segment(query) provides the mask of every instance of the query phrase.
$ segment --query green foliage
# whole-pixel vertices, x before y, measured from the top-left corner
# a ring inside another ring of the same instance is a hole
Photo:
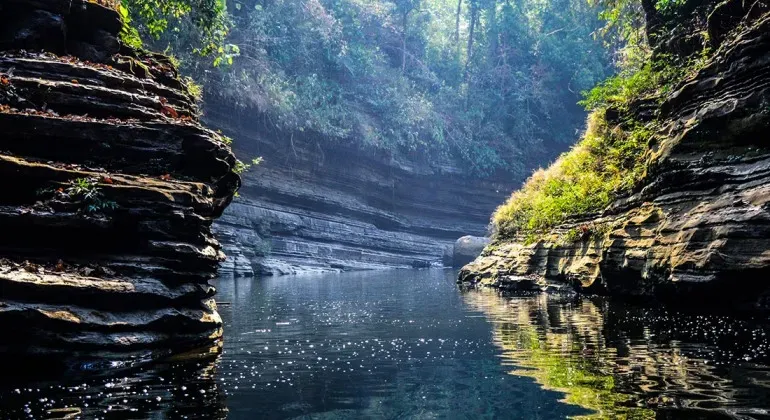
[[[625,72],[608,79],[584,94],[584,99],[579,103],[590,110],[612,106],[627,109],[631,101],[657,94],[659,90],[667,88],[670,77],[667,71],[655,71],[652,64],[647,63],[640,70],[632,72]]]
[[[648,60],[641,68],[632,71],[626,70],[598,85],[591,90],[584,93],[584,99],[579,103],[590,110],[611,107],[621,110],[627,110],[632,101],[638,100],[646,97],[652,97],[661,100],[687,77],[692,75],[702,68],[708,60],[709,50],[704,49],[702,54],[693,58],[688,58],[685,63],[669,55],[658,55],[655,61]]]
[[[569,244],[592,238],[597,239],[601,239],[610,232],[612,226],[608,223],[595,223],[585,223],[570,229],[559,238],[559,242],[565,244]]]
[[[656,9],[664,13],[673,13],[680,7],[686,4],[687,0],[658,0],[655,5]]]
[[[627,0],[600,0],[604,8],[600,16],[608,22],[604,34],[608,28],[618,31],[616,35],[623,39],[626,58],[633,56],[633,60],[623,60],[621,73],[585,92],[581,104],[592,111],[584,137],[572,150],[564,154],[548,169],[538,171],[495,212],[493,222],[499,235],[505,237],[520,234],[536,240],[539,235],[575,216],[587,216],[601,211],[620,195],[630,192],[645,176],[650,143],[657,128],[656,121],[644,125],[632,119],[634,104],[644,100],[662,103],[681,84],[700,70],[709,60],[711,52],[706,46],[697,54],[679,57],[657,51],[654,55],[647,46],[642,22],[637,21],[642,14],[639,2]],[[665,16],[676,13],[678,8],[685,3],[680,0],[658,0],[654,8]],[[581,226],[567,232],[561,240],[573,241],[592,233],[592,226]],[[608,109],[612,110],[614,121],[610,124],[605,118]]]
[[[246,163],[237,158],[235,166],[232,171],[240,175],[244,173],[249,170],[253,166],[261,164],[263,160],[262,157],[258,157],[251,160],[250,163]]]
[[[591,113],[587,130],[582,140],[547,169],[535,172],[519,191],[514,192],[507,202],[498,208],[492,219],[500,237],[508,237],[521,232],[542,232],[567,220],[570,216],[591,214],[603,210],[618,194],[630,191],[644,175],[646,168],[646,153],[653,134],[649,127],[637,125],[611,127],[604,118],[605,110],[598,110]]]
[[[119,35],[122,43],[132,48],[137,49],[142,48],[143,44],[139,31],[133,26],[131,16],[128,9],[121,4],[119,7],[119,11],[121,15],[123,25]]]
[[[188,91],[193,97],[197,101],[201,101],[203,96],[203,87],[199,84],[192,78],[188,76],[183,76],[182,81]],[[230,144],[232,141],[230,138]]]
[[[227,145],[232,145],[233,141],[233,139],[232,138],[221,133],[221,131],[217,134],[221,135],[219,137],[222,142]]]
[[[370,148],[393,154],[406,153],[435,163],[458,157],[469,172],[485,176],[501,169],[520,175],[535,161],[570,143],[586,116],[576,104],[580,93],[606,77],[609,62],[601,43],[590,35],[600,26],[596,9],[582,0],[523,2],[515,5],[501,0],[478,1],[472,14],[467,0],[457,16],[457,0],[278,0],[269,2],[246,0],[228,4],[231,31],[225,43],[239,46],[232,57],[214,61],[233,64],[225,69],[212,68],[194,55],[180,53],[191,41],[187,31],[166,31],[158,42],[181,56],[183,68],[204,85],[211,99],[233,105],[256,115],[287,137],[314,136],[328,142]],[[468,32],[471,19],[475,22],[473,36]],[[469,58],[467,52],[472,43],[474,54]],[[227,47],[218,51],[227,55]]]
[[[114,210],[118,208],[117,202],[105,199],[102,191],[98,186],[98,180],[95,178],[78,178],[69,182],[71,184],[64,190],[64,194],[71,200],[80,202],[82,206],[82,211],[87,214],[102,213],[110,210]]]
[[[155,43],[170,33],[185,33],[186,43],[179,50],[189,51],[200,56],[214,56],[214,66],[232,63],[233,58],[239,54],[239,47],[225,43],[230,26],[226,0],[121,0],[118,6],[123,22],[123,27],[120,36],[123,43],[134,48],[141,48],[144,40]]]

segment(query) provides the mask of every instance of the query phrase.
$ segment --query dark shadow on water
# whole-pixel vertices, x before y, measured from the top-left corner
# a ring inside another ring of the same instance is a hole
[[[54,360],[47,358],[33,358],[26,360],[17,360],[17,364],[6,363],[2,366],[4,374],[0,390],[0,419],[35,418],[58,419],[80,418],[84,419],[103,418],[127,419],[162,418],[201,418],[226,419],[225,397],[216,383],[216,366],[219,360],[216,352],[193,352],[181,360],[152,361],[148,355],[145,361],[141,355],[122,356],[114,355],[83,355],[79,357]]]

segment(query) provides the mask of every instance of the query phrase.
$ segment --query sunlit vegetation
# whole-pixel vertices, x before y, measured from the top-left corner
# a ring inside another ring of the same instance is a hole
[[[586,92],[581,104],[591,111],[583,138],[570,151],[563,154],[548,168],[536,171],[494,214],[493,223],[499,238],[520,234],[532,239],[575,216],[588,216],[600,212],[619,196],[629,193],[644,179],[649,162],[649,147],[658,128],[656,120],[641,122],[636,120],[632,111],[633,104],[642,101],[662,102],[682,81],[696,72],[707,62],[710,52],[705,44],[698,53],[684,57],[677,57],[663,53],[653,53],[643,34],[644,19],[639,20],[640,10],[634,9],[635,2],[607,1],[603,14],[608,21],[603,31],[623,38],[627,46],[618,53],[623,60],[620,73]],[[674,13],[680,2],[662,0],[657,3],[658,13]],[[571,237],[582,237],[574,233]]]
[[[263,159],[260,156],[251,160],[249,164],[240,160],[237,160],[235,165],[234,172],[238,174],[242,174],[248,170],[253,166],[261,164]]]
[[[540,231],[564,222],[569,216],[592,213],[603,209],[620,193],[629,191],[643,177],[645,170],[645,154],[652,132],[644,126],[628,127],[611,125],[605,120],[604,109],[591,113],[586,132],[582,140],[568,152],[559,157],[549,168],[536,171],[518,191],[514,192],[508,201],[496,210],[493,219],[499,235],[507,236],[521,232]]]
[[[110,3],[115,3],[115,7],[120,11],[124,25],[121,35],[122,42],[135,48],[140,48],[145,41],[157,40],[164,34],[170,31],[179,32],[183,27],[187,35],[187,44],[183,47],[185,51],[202,55],[215,55],[219,61],[225,56],[225,51],[231,49],[224,41],[228,33],[230,24],[225,0],[201,0],[197,1],[177,0],[101,0]]]

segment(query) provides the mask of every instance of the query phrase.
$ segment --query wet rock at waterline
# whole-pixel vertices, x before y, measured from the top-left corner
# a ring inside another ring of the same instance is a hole
[[[149,349],[164,354],[199,347],[209,348],[221,338],[221,322],[208,280],[215,275],[223,254],[209,227],[221,215],[241,181],[233,171],[236,159],[220,135],[199,125],[196,103],[166,57],[122,47],[116,41],[121,22],[117,11],[87,1],[3,1],[0,22],[0,173],[7,181],[0,197],[0,322],[14,334],[0,334],[0,349],[35,354],[98,350],[127,354]]]
[[[770,71],[770,14],[766,8],[754,8],[741,23],[727,29],[722,22],[719,29],[732,34],[705,67],[661,101],[660,113],[644,114],[650,105],[635,104],[638,118],[654,118],[661,128],[660,141],[651,147],[652,160],[643,183],[634,194],[618,199],[600,215],[588,216],[564,224],[543,235],[521,235],[492,243],[477,260],[462,268],[459,282],[515,289],[517,282],[535,277],[559,280],[586,292],[668,299],[679,305],[694,303],[721,309],[731,307],[768,309],[770,286],[763,280],[770,271],[770,150],[766,141],[770,120]]]

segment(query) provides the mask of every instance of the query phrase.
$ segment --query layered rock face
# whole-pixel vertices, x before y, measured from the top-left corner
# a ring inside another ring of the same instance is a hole
[[[260,155],[265,161],[247,174],[240,195],[215,225],[218,235],[223,241],[228,260],[221,269],[241,275],[284,274],[321,270],[344,270],[452,265],[452,247],[457,238],[469,234],[484,236],[489,220],[489,214],[512,187],[512,183],[471,179],[458,168],[449,166],[438,168],[412,163],[409,157],[395,158],[343,146],[330,146],[327,142],[307,136],[286,136],[275,134],[248,115],[241,115],[224,105],[206,104],[206,122],[235,138],[237,153],[243,158]]]
[[[587,216],[554,229],[544,240],[529,244],[523,236],[509,241],[497,241],[487,248],[482,256],[462,270],[459,281],[516,289],[547,289],[553,285],[548,280],[566,282],[581,290],[622,295],[649,296],[701,304],[708,298],[725,308],[730,303],[738,307],[767,308],[769,286],[765,278],[770,269],[770,148],[767,141],[770,127],[770,13],[760,2],[750,5],[733,1],[720,3],[711,14],[708,23],[712,42],[724,42],[705,68],[665,99],[657,117],[661,123],[660,140],[653,148],[654,158],[643,185],[635,194],[617,201],[601,215]]]
[[[233,171],[237,160],[219,135],[200,126],[195,102],[166,58],[121,47],[116,37],[122,25],[117,11],[91,2],[62,0],[24,1],[0,0],[0,172],[6,181],[0,204],[0,323],[15,332],[0,335],[0,349],[27,353],[86,352],[96,349],[121,353],[154,350],[161,354],[215,344],[221,336],[221,322],[213,299],[214,289],[207,284],[224,256],[209,227],[221,215],[241,181]]]

